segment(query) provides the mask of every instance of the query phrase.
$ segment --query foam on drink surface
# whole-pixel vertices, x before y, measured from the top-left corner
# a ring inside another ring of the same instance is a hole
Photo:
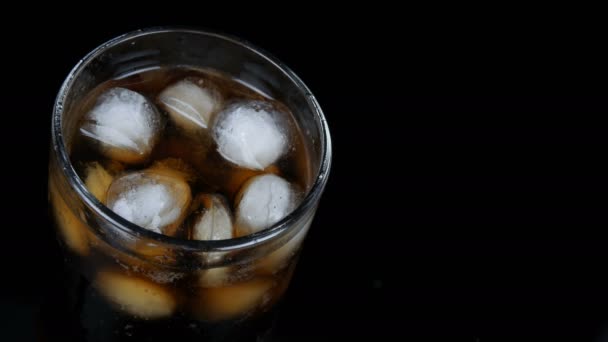
[[[308,152],[303,136],[290,111],[285,105],[215,71],[185,68],[161,68],[106,82],[97,87],[81,104],[79,132],[71,145],[71,162],[93,196],[123,218],[153,232],[190,240],[220,240],[243,236],[268,228],[285,217],[295,208],[312,181]],[[69,236],[68,245],[91,262],[94,270],[88,278],[113,309],[136,318],[155,319],[167,317],[179,312],[193,320],[214,322],[248,317],[269,308],[284,291],[293,266],[288,263],[301,243],[301,237],[294,238],[292,242],[267,253],[268,258],[242,264],[222,265],[232,258],[239,258],[238,253],[176,253],[145,239],[132,243],[123,231],[112,235],[138,254],[134,256],[100,240],[90,253],[76,232]],[[175,271],[177,264],[192,265],[192,272]]]

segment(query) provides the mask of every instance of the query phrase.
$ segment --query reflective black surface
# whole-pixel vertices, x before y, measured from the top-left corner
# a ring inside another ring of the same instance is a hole
[[[203,23],[197,16],[181,17],[119,15],[112,19],[79,19],[64,28],[45,28],[34,38],[26,34],[10,41],[16,53],[4,55],[10,79],[8,97],[4,102],[3,199],[8,199],[0,253],[4,265],[0,296],[2,332],[8,341],[35,341],[40,334],[40,304],[46,299],[62,263],[46,219],[46,174],[51,104],[64,77],[81,56],[107,39],[136,28],[161,24],[186,24],[215,28],[247,39],[276,55],[294,70],[315,93],[329,121],[334,144],[333,172],[283,306],[276,334],[285,341],[330,337],[349,338],[362,336],[379,340],[506,341],[608,341],[607,221],[608,215],[605,160],[607,148],[606,127],[601,120],[608,112],[602,65],[597,40],[585,34],[569,35],[560,30],[516,32],[502,27],[439,24],[441,20],[412,24],[390,19],[380,26],[364,25],[356,19],[342,24],[321,20],[315,25],[295,25],[291,20],[279,20],[278,25],[258,25],[254,19],[230,26],[228,14]],[[62,308],[58,307],[53,319],[62,322]]]

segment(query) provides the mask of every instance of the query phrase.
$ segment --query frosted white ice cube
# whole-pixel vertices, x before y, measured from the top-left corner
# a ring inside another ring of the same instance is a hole
[[[191,200],[190,188],[186,181],[178,177],[172,177],[164,173],[158,173],[153,170],[129,173],[118,178],[111,184],[107,194],[107,206],[119,215],[135,224],[152,231],[169,235],[173,235],[184,217]]]
[[[196,199],[203,208],[203,211],[196,220],[192,229],[192,238],[196,240],[220,240],[234,238],[232,215],[225,200],[222,196],[214,194],[200,194]],[[200,272],[199,279],[200,286],[209,287],[219,286],[228,282],[231,276],[231,267],[226,266],[207,269]],[[203,259],[205,263],[210,263],[220,261],[226,254],[222,252],[209,252],[204,254]]]
[[[257,232],[271,226],[279,221],[289,214],[296,207],[296,194],[293,188],[287,181],[280,177],[272,174],[266,174],[251,178],[243,187],[237,198],[236,222],[239,236],[245,235]]]
[[[80,128],[81,133],[101,144],[101,152],[106,156],[112,159],[128,163],[137,163],[147,159],[159,135],[161,124],[160,114],[156,109],[145,97],[138,93],[124,88],[110,88],[99,97],[95,105],[85,116],[83,124]]]
[[[212,115],[220,108],[222,100],[220,94],[213,88],[204,84],[202,80],[197,80],[185,79],[171,85],[161,92],[158,98],[159,101],[168,113],[172,121],[178,126],[186,130],[191,131],[202,128],[207,128]]]
[[[193,227],[192,238],[196,240],[218,240],[229,239],[233,237],[233,227],[231,213],[224,199],[218,195],[203,194],[198,197],[204,207],[204,211],[201,214]]]
[[[259,170],[263,169],[272,164],[288,150],[288,138],[287,125],[281,124],[280,113],[273,109],[269,104],[258,101],[234,103],[217,114],[213,129],[213,135],[218,147],[219,153],[227,160],[242,167]]]

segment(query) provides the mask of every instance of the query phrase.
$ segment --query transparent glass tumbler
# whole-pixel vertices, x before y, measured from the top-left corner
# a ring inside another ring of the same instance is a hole
[[[254,46],[234,37],[196,30],[167,28],[155,28],[128,33],[101,45],[79,62],[68,75],[57,96],[52,121],[52,144],[49,169],[49,193],[51,212],[59,241],[64,251],[67,274],[70,280],[66,306],[71,308],[70,337],[87,341],[165,341],[174,339],[182,341],[260,341],[269,337],[277,303],[285,292],[295,267],[298,252],[313,218],[328,177],[331,161],[331,143],[327,124],[318,103],[303,82],[283,64]],[[241,81],[282,102],[290,108],[303,135],[309,152],[312,180],[301,203],[293,212],[270,228],[251,235],[228,240],[208,241],[184,240],[155,233],[137,226],[118,216],[98,201],[87,189],[70,162],[70,155],[79,117],[76,108],[88,93],[102,82],[145,70],[166,66],[186,66],[216,69],[237,80]]]

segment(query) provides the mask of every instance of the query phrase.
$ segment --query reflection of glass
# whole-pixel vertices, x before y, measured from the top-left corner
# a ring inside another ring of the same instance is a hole
[[[241,40],[207,32],[181,29],[151,29],[126,34],[102,45],[85,57],[69,74],[58,95],[52,122],[52,147],[50,160],[49,187],[52,211],[60,240],[65,249],[67,263],[77,285],[70,295],[76,311],[76,325],[85,339],[93,341],[114,341],[129,337],[148,341],[176,339],[202,341],[201,336],[214,340],[234,340],[263,336],[270,325],[273,308],[286,289],[295,266],[297,252],[312,220],[329,172],[331,159],[331,144],[328,128],[317,102],[303,83],[284,65]],[[86,188],[70,163],[69,155],[77,122],[76,107],[91,90],[102,82],[146,69],[182,65],[217,69],[286,104],[291,110],[304,135],[311,159],[309,163],[314,175],[305,198],[291,214],[270,228],[251,235],[229,240],[209,241],[182,240],[154,233],[126,221],[101,204]],[[204,266],[189,261],[194,256],[208,261]],[[227,270],[240,276],[223,278]]]

